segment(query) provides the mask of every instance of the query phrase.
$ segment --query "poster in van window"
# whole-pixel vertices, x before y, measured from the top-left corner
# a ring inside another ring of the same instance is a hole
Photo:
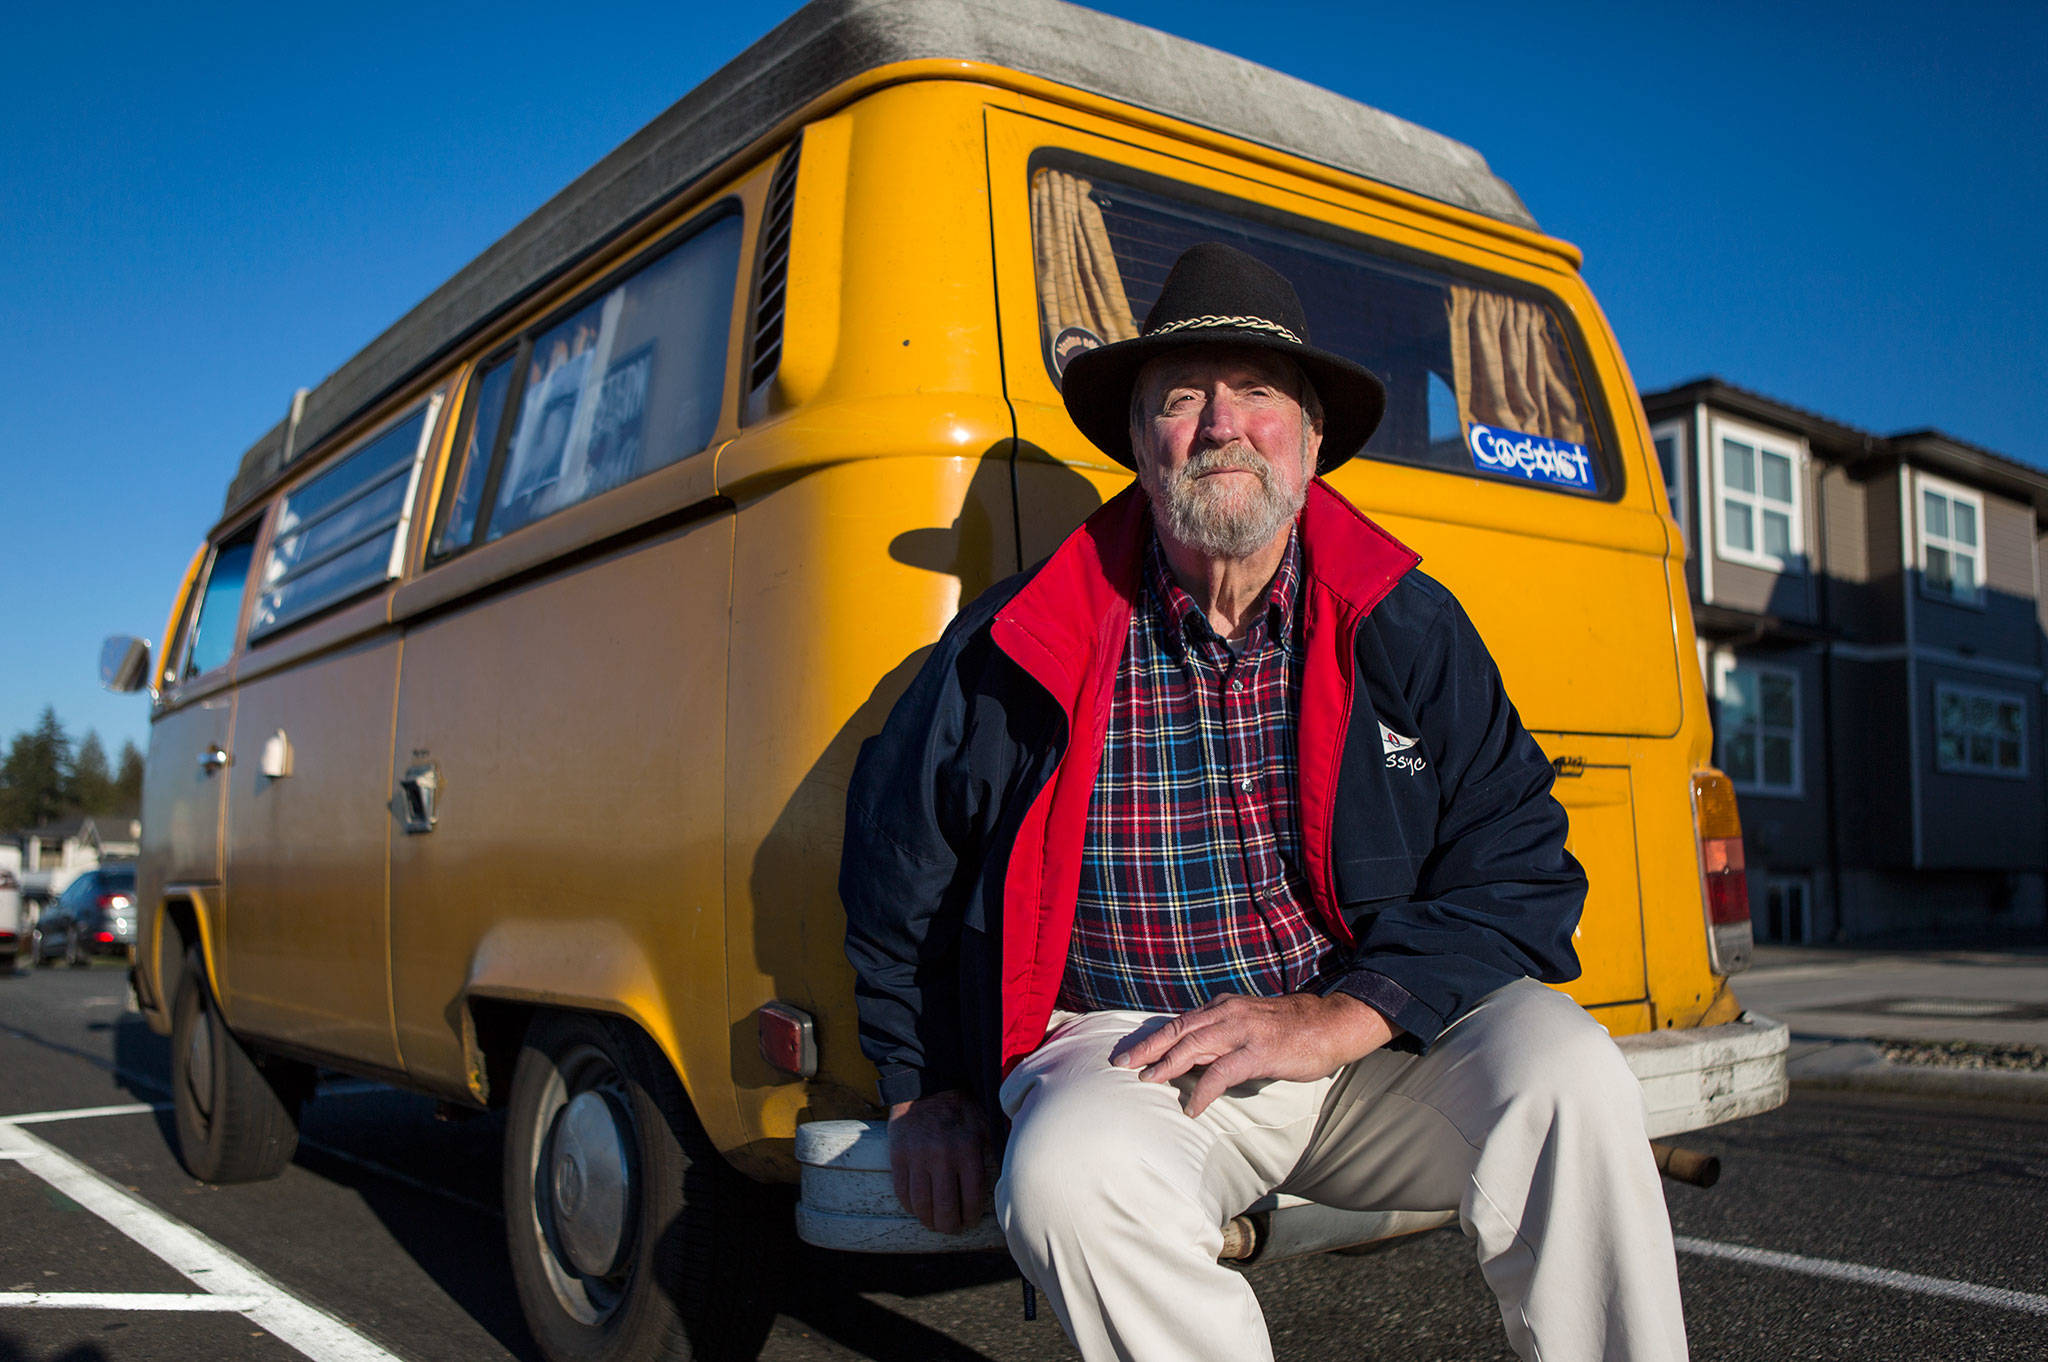
[[[651,341],[610,365],[601,382],[593,414],[586,456],[589,485],[594,489],[615,486],[634,477],[641,467],[642,432],[655,343]]]
[[[1588,491],[1597,489],[1596,472],[1587,446],[1495,427],[1469,422],[1466,436],[1476,470],[1513,477],[1540,484]]]

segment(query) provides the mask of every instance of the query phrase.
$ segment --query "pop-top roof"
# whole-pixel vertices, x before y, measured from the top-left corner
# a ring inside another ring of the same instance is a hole
[[[247,451],[227,496],[228,512],[246,503],[300,453],[439,359],[485,324],[681,193],[787,116],[852,78],[883,66],[920,59],[966,60],[1007,67],[1252,141],[1525,228],[1536,225],[1516,193],[1469,147],[1368,106],[1217,50],[1057,0],[814,0],[736,57],[520,223],[307,394],[295,421],[282,421]]]

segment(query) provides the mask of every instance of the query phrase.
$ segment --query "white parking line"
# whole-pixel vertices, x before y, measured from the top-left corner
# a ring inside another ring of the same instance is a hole
[[[61,1193],[99,1217],[209,1293],[254,1301],[238,1312],[314,1362],[400,1362],[397,1358],[326,1312],[295,1297],[261,1271],[203,1235],[135,1197],[90,1168],[8,1120],[0,1119],[0,1151],[35,1155],[21,1164]]]
[[[0,1117],[0,1122],[13,1125],[35,1124],[102,1117],[143,1114],[170,1109],[171,1103],[133,1103],[98,1107],[39,1112]]]
[[[122,1310],[188,1312],[245,1312],[262,1305],[262,1299],[256,1296],[210,1294],[71,1292],[0,1292],[0,1308]]]
[[[2048,1315],[2048,1296],[1833,1260],[1681,1236],[1675,1238],[1678,1251],[1807,1275],[1960,1300],[2041,1315]]]

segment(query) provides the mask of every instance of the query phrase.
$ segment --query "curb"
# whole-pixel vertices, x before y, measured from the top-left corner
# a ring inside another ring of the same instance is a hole
[[[1865,1041],[1815,1042],[1796,1039],[1788,1056],[1787,1075],[1793,1087],[1808,1090],[1847,1090],[1889,1092],[2021,1103],[2048,1103],[2048,1072],[1957,1068],[1930,1065],[1898,1064],[1885,1061],[1876,1046]]]

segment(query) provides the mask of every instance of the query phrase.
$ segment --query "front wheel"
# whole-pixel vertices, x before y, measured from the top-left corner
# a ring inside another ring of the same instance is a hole
[[[289,1163],[296,1148],[299,1109],[313,1086],[314,1072],[305,1065],[286,1061],[260,1061],[227,1029],[206,984],[201,956],[195,949],[187,954],[173,1009],[172,1081],[180,1160],[195,1179],[218,1184],[263,1180],[276,1176]]]
[[[793,1236],[788,1195],[744,1179],[725,1165],[701,1127],[670,1064],[646,1036],[628,1023],[585,1015],[549,1014],[536,1019],[522,1047],[512,1085],[504,1167],[509,1252],[520,1303],[532,1333],[550,1362],[609,1362],[652,1357],[741,1362],[757,1357],[772,1321]]]

